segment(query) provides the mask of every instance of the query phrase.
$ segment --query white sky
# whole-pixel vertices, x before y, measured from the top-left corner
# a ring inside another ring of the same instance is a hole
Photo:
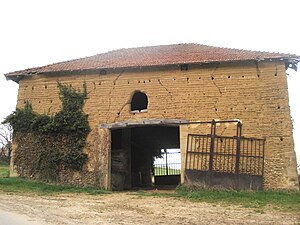
[[[211,45],[215,46],[288,53],[300,54],[300,18],[299,14],[300,0],[251,0],[246,1],[222,0],[197,1],[187,0],[153,0],[149,1],[137,0],[115,0],[97,1],[87,0],[83,1],[69,0],[0,0],[0,121],[14,109],[16,104],[18,85],[10,81],[5,81],[3,74],[14,71],[61,61],[83,57],[120,48],[179,43],[195,43]],[[299,73],[288,71],[290,75],[288,79],[290,96],[290,103],[294,125],[294,136],[298,161],[300,162],[300,106],[296,98],[300,95],[300,64]]]

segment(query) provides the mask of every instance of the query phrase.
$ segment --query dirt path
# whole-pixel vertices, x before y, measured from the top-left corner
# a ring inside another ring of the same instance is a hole
[[[204,203],[198,203],[169,198],[142,196],[138,195],[134,192],[115,193],[106,195],[91,196],[91,195],[78,194],[47,196],[25,196],[14,194],[0,193],[0,212],[11,213],[22,217],[26,217],[28,221],[40,222],[40,224],[46,224],[61,225],[68,224],[72,225],[93,224],[152,224],[173,224],[171,225],[182,224],[295,224],[300,222],[300,215],[291,214],[274,211],[265,211],[262,213],[254,209],[247,209],[235,206],[223,206]],[[0,224],[6,225],[4,220],[5,215],[0,218]]]

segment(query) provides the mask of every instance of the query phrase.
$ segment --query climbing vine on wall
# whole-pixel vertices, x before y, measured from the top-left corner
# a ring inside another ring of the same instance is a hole
[[[61,110],[53,116],[41,115],[33,111],[32,106],[30,102],[26,102],[24,108],[18,109],[8,116],[3,123],[10,123],[14,131],[14,141],[17,147],[14,152],[14,164],[21,176],[32,177],[46,181],[59,181],[61,172],[68,170],[81,170],[87,159],[87,155],[83,151],[90,128],[88,123],[87,116],[83,111],[83,107],[86,99],[87,99],[86,84],[83,85],[83,92],[77,91],[70,86],[58,83],[59,95],[62,105]]]

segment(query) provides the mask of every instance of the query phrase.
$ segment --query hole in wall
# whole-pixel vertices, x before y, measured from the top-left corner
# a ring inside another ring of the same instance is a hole
[[[281,136],[280,141],[283,141],[283,138]]]
[[[243,74],[242,78],[246,78],[245,77]]]
[[[142,92],[138,91],[135,91],[135,92],[132,97],[131,102],[131,111],[135,111],[136,110],[140,111],[142,110],[146,110],[148,106],[148,98],[146,94]]]
[[[228,76],[228,78],[231,78],[231,76]]]
[[[214,80],[214,77],[211,77],[212,80]]]
[[[280,109],[282,107],[279,106],[276,108]]]
[[[44,89],[47,89],[47,85],[43,86],[46,88]]]
[[[34,86],[33,85],[31,89],[34,90]]]
[[[180,65],[181,72],[182,71],[187,71],[188,69],[188,64],[184,64]]]
[[[100,72],[100,75],[106,75],[107,73],[107,71],[105,70],[100,70],[99,74]]]

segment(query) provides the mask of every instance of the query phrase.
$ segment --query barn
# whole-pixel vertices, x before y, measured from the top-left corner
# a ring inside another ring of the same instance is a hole
[[[289,104],[286,71],[289,67],[296,70],[300,57],[295,55],[223,48],[196,44],[176,44],[120,49],[92,56],[4,74],[6,78],[19,84],[17,108],[23,108],[27,101],[31,103],[33,111],[40,114],[55,115],[61,107],[57,82],[68,85],[81,91],[84,82],[87,93],[83,111],[88,115],[88,122],[91,128],[83,150],[87,155],[87,160],[82,169],[64,174],[64,170],[59,171],[62,175],[58,182],[86,186],[95,186],[113,190],[119,190],[158,185],[172,185],[182,183],[199,186],[225,187],[243,189],[298,189],[298,181]],[[20,165],[14,162],[13,153],[11,174],[18,175]],[[18,143],[14,141],[13,152],[17,149]]]

